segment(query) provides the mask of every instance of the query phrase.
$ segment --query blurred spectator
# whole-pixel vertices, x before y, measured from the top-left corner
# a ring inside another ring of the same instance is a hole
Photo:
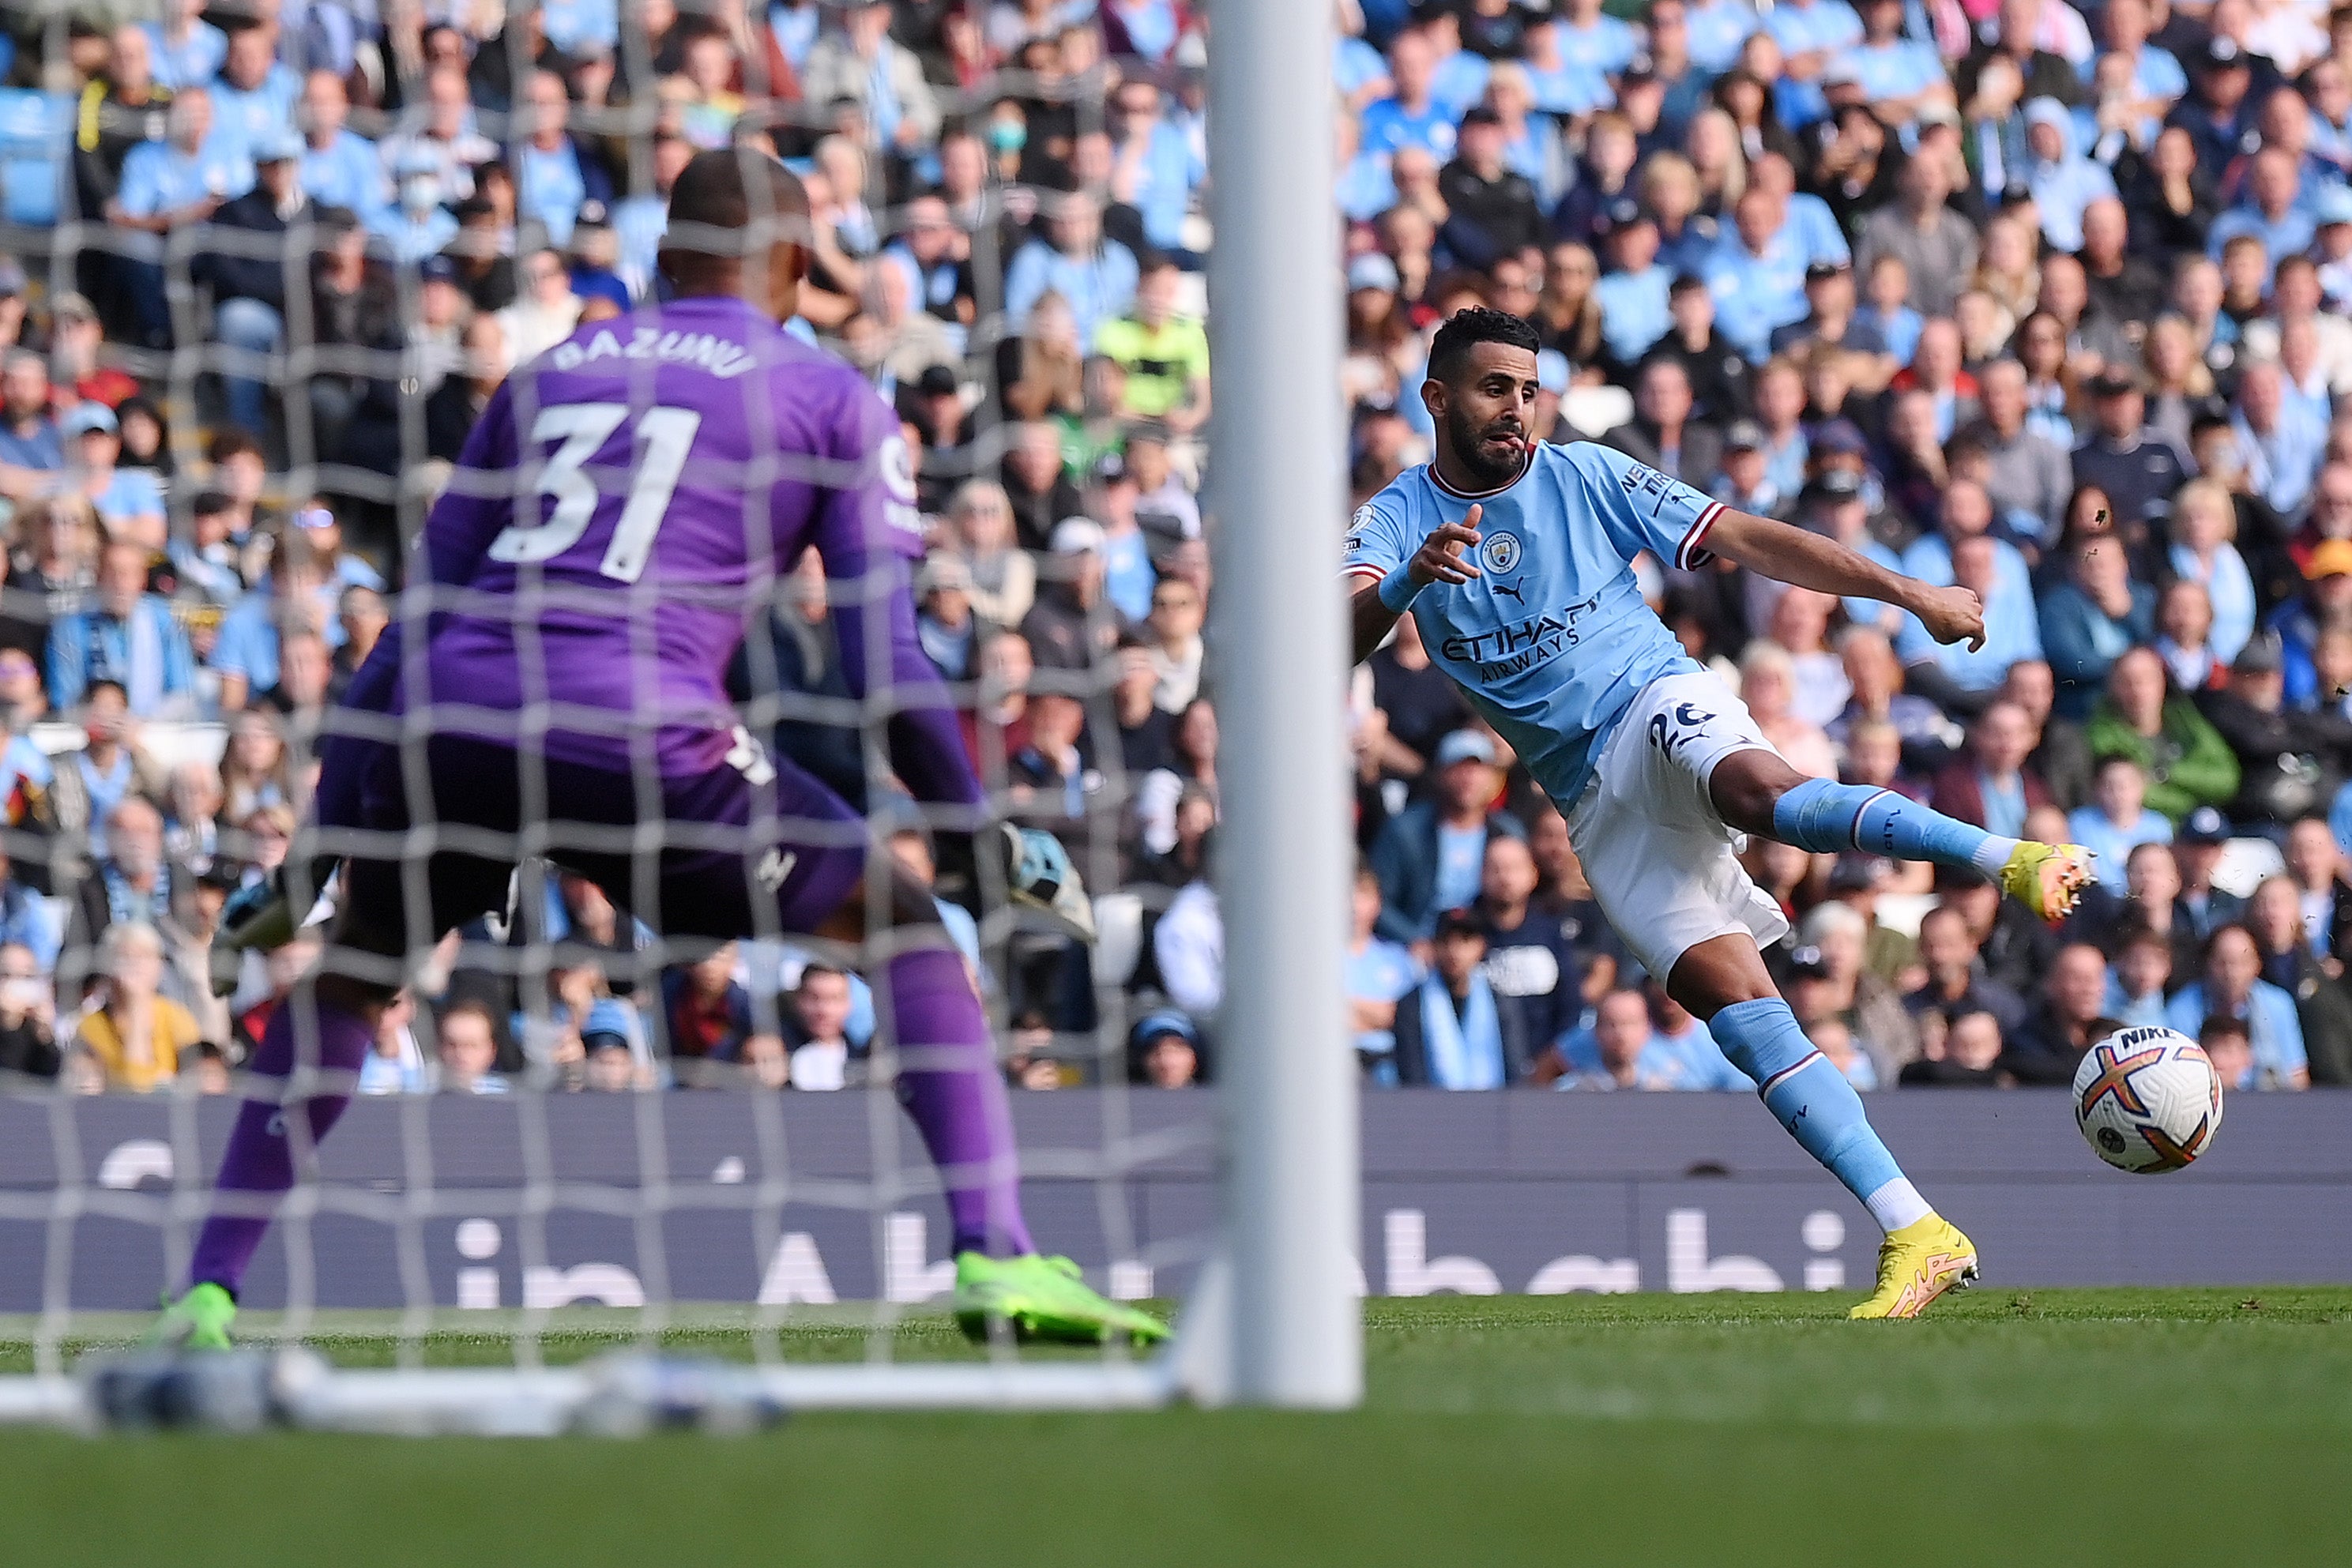
[[[1090,800],[1105,787],[1104,774],[1093,765],[1085,743],[1085,707],[1077,697],[1062,691],[1034,692],[1027,706],[1028,742],[1010,757],[1007,770],[1012,804],[1036,822],[1061,835],[1075,853],[1089,831]]]
[[[1004,298],[1009,324],[1018,329],[1048,289],[1061,296],[1070,306],[1080,343],[1094,343],[1102,327],[1122,316],[1132,304],[1140,277],[1136,257],[1127,246],[1102,235],[1100,205],[1091,194],[1070,191],[1051,201],[1047,238],[1032,239],[1014,254],[1004,278]]]
[[[520,292],[514,301],[496,314],[503,337],[506,370],[527,363],[570,335],[579,323],[583,301],[575,292],[562,254],[551,247],[531,252],[520,262]]]
[[[2305,409],[2287,402],[2282,370],[2274,361],[2257,361],[2246,366],[2240,379],[2232,428],[2236,443],[2235,455],[2254,493],[2283,517],[2300,517],[2305,508],[2326,444],[2326,427]]]
[[[2185,485],[2176,495],[2168,563],[2177,579],[2203,585],[2211,602],[2211,643],[2215,656],[2225,664],[2236,658],[2253,632],[2256,611],[2254,586],[2243,560],[2231,542],[2238,528],[2236,511],[2226,487],[2207,479]]]
[[[12,1074],[37,1080],[55,1080],[62,1061],[55,1038],[55,992],[32,949],[14,941],[0,946],[0,1084],[5,1084]]]
[[[2258,1078],[2250,1025],[2243,1019],[2219,1014],[2207,1017],[2200,1026],[2198,1037],[2220,1082],[2232,1093],[2267,1086]]]
[[[1824,727],[1824,735],[1852,760],[1857,732],[1874,725],[1890,729],[1900,745],[1926,752],[1944,749],[1953,727],[1934,703],[1905,691],[1903,669],[1885,633],[1871,625],[1850,625],[1834,639],[1848,694],[1844,706]]]
[[[842,1090],[862,1081],[862,1061],[845,1034],[851,1009],[850,979],[845,971],[814,963],[804,967],[793,998],[793,1015],[796,1025],[790,1051],[789,1079],[792,1088],[805,1091]]]
[[[324,573],[304,548],[289,549],[273,565],[268,580],[244,595],[223,620],[210,664],[221,676],[219,705],[226,713],[243,709],[251,699],[278,685],[281,635],[293,631],[308,631],[323,635],[327,620]]]
[[[681,1083],[703,1082],[702,1076],[690,1071],[698,1064],[734,1061],[753,1030],[751,998],[748,989],[734,978],[738,950],[731,943],[691,964],[665,969],[660,979],[659,995],[665,1045]]]
[[[1156,676],[1154,703],[1166,712],[1182,713],[1190,710],[1200,690],[1206,649],[1202,635],[1206,609],[1202,593],[1192,583],[1173,576],[1155,586],[1145,629],[1148,654]]]
[[[2172,497],[2187,478],[2186,459],[2168,436],[2146,422],[2147,401],[2139,382],[2127,369],[2106,369],[2087,382],[2092,410],[2092,429],[2087,438],[2073,452],[2071,467],[2074,483],[2095,485],[2112,500],[2119,526],[2147,520],[2158,502]]]
[[[518,215],[540,223],[552,246],[568,245],[580,211],[591,200],[609,208],[614,194],[610,175],[602,162],[570,130],[570,98],[562,78],[551,70],[532,71],[517,113],[526,139],[514,150]],[[532,356],[518,353],[518,361]]]
[[[117,807],[128,800],[160,800],[166,786],[163,773],[141,746],[137,726],[120,685],[109,680],[92,684],[81,717],[85,745],[60,757],[50,777],[52,818],[66,840],[60,846],[69,859],[81,848],[102,859],[109,852],[109,825]]]
[[[2352,768],[2352,720],[2340,709],[2305,712],[2285,707],[2282,650],[2274,635],[2265,632],[2246,644],[2221,686],[2196,694],[2197,708],[2230,747],[2240,766],[2240,784],[2229,810],[2246,821],[2292,821],[2326,810]]]
[[[2012,665],[2043,657],[2027,568],[2019,549],[1988,531],[1993,520],[1989,497],[1978,481],[1955,476],[1943,497],[1943,535],[1920,538],[1903,555],[1905,570],[1925,580],[1955,583],[1976,592],[1986,606],[1987,635],[1983,647],[1936,643],[1915,616],[1905,615],[1896,636],[1896,652],[1906,666],[1907,685],[1948,708],[1963,714],[1980,710],[2002,685]]]
[[[1161,421],[1179,434],[1191,434],[1205,425],[1211,410],[1208,341],[1202,322],[1177,314],[1178,291],[1182,274],[1173,262],[1161,256],[1143,265],[1131,310],[1099,328],[1093,348],[1118,363],[1126,374],[1122,412],[1133,416]],[[1157,91],[1139,82],[1124,90]],[[1162,123],[1153,135],[1173,131]]]
[[[2028,378],[2024,366],[2006,359],[1989,365],[1979,376],[1982,411],[1981,421],[1972,428],[1991,457],[1991,473],[1986,487],[1998,518],[2023,538],[2036,544],[2053,543],[2072,486],[2068,451],[2028,427]]]
[[[2245,925],[2261,956],[2263,978],[2294,999],[2305,1050],[2310,1081],[2320,1085],[2352,1082],[2352,999],[2324,967],[2305,932],[2301,893],[2288,877],[2265,878],[2249,901]]]
[[[2347,862],[2324,817],[2304,816],[2289,828],[2285,851],[2286,871],[2298,894],[2299,915],[2306,943],[2315,956],[2333,956],[2352,935],[2352,896],[2346,894]]]
[[[360,1094],[425,1093],[430,1085],[426,1064],[415,1033],[415,1005],[410,993],[404,990],[383,1009],[371,1050],[359,1069],[357,1090]]]
[[[437,1019],[435,1047],[435,1086],[440,1092],[481,1095],[504,1094],[511,1089],[508,1079],[495,1071],[499,1050],[495,1021],[488,1008],[478,1000],[462,1000],[442,1009]]]
[[[916,588],[919,607],[917,622],[919,637],[927,654],[947,680],[961,681],[973,674],[980,625],[972,611],[971,572],[960,558],[937,554],[926,560],[917,578]]]
[[[1794,769],[1812,777],[1834,779],[1837,775],[1836,755],[1821,728],[1793,711],[1797,695],[1795,661],[1776,643],[1760,640],[1751,643],[1741,656],[1739,694],[1760,730]]]
[[[1146,77],[1120,81],[1106,107],[1117,153],[1109,183],[1112,199],[1139,211],[1144,237],[1153,251],[1198,271],[1202,262],[1186,242],[1185,224],[1193,193],[1206,181],[1207,166],[1201,148],[1164,112],[1165,101],[1160,88]],[[1529,214],[1539,224],[1539,214]]]
[[[1640,990],[1613,991],[1601,999],[1589,1037],[1591,1055],[1589,1065],[1575,1066],[1559,1080],[1559,1088],[1574,1091],[1668,1090],[1677,1087],[1652,1059],[1653,1031],[1648,1005]],[[1570,1056],[1570,1063],[1584,1054],[1580,1050]]]
[[[1963,282],[1975,271],[1979,252],[1979,235],[1968,221],[1948,204],[1952,192],[1948,163],[1938,157],[1924,156],[1906,160],[1896,183],[1897,203],[1866,217],[1854,245],[1856,266],[1868,276],[1883,256],[1900,260],[1910,284],[1907,304],[1926,318],[1948,318]]]
[[[1223,933],[1220,908],[1205,860],[1196,876],[1181,887],[1154,927],[1152,939],[1154,959],[1170,999],[1193,1019],[1214,1019],[1223,996]]]
[[[1922,918],[1919,934],[1919,957],[1927,971],[1927,985],[1906,997],[1906,1005],[1921,1022],[1922,1047],[1931,1032],[1925,1023],[1931,1013],[1946,1027],[1969,1013],[1987,1013],[1995,1018],[2001,1034],[2021,1028],[2026,1016],[2025,1005],[2016,993],[1984,972],[1979,946],[1961,911],[1946,903],[1931,910]]]
[[[1532,903],[1540,878],[1531,851],[1524,839],[1496,835],[1486,841],[1478,899],[1471,908],[1488,946],[1485,973],[1499,994],[1517,998],[1538,1040],[1550,1040],[1575,1024],[1583,1010],[1582,967],[1558,918]]]
[[[2106,957],[2095,946],[2076,943],[2060,950],[2042,991],[2042,1004],[2024,1029],[2008,1040],[2000,1066],[2021,1084],[2063,1085],[2071,1083],[2083,1055],[2109,1030],[2103,1030],[2110,991]]]
[[[2128,647],[2154,641],[2156,596],[2152,589],[2131,579],[2127,556],[2120,539],[2110,533],[2088,532],[2076,536],[2070,548],[2071,570],[2068,580],[2043,591],[2040,613],[2042,640],[2057,683],[2055,707],[2064,717],[2080,720],[2089,716],[2117,657]]]
[[[2120,894],[2126,886],[2126,865],[2131,849],[2142,843],[2170,843],[2174,830],[2169,821],[2146,805],[2147,779],[2139,765],[2129,758],[2118,755],[2103,758],[2095,774],[2093,803],[2078,808],[2066,818],[2069,839],[2093,852],[2095,875],[2111,890]]]
[[[1681,365],[1671,358],[1654,358],[1643,364],[1635,400],[1635,419],[1607,433],[1607,443],[1645,465],[1701,489],[1709,486],[1722,467],[1723,450],[1720,438],[1711,427],[1693,421],[1695,403],[1689,377]]]
[[[2212,648],[2213,616],[2210,599],[2201,583],[2186,578],[2168,582],[2158,598],[2156,622],[2158,632],[2154,644],[2175,686],[2193,695],[2221,685],[2225,669]]]
[[[2262,956],[2256,941],[2242,925],[2225,925],[2215,930],[2206,942],[2201,977],[2177,990],[2167,1008],[2169,1027],[2192,1036],[2200,1034],[2205,1019],[2217,1014],[2245,1022],[2252,1049],[2255,1086],[2269,1089],[2302,1089],[2309,1084],[2306,1051],[2294,998],[2262,977]]]
[[[1050,577],[1019,625],[1039,667],[1074,672],[1091,669],[1116,647],[1120,630],[1116,611],[1105,601],[1104,532],[1099,525],[1081,516],[1062,520],[1053,530]]]
[[[1905,1066],[1899,1081],[1907,1087],[2004,1087],[2011,1082],[1998,1067],[2004,1048],[2002,1027],[1994,1014],[1984,1011],[1961,1012],[1932,1038],[1922,1058]]]
[[[343,688],[365,661],[389,622],[389,612],[383,592],[355,582],[342,590],[338,604],[337,625],[342,634],[340,645],[333,650],[330,693],[331,700],[340,699]]]
[[[1810,1027],[1815,1019],[1832,1019],[1848,1030],[1851,1043],[1866,1057],[1872,1069],[1868,1088],[1893,1084],[1902,1066],[1919,1054],[1917,1029],[1893,988],[1866,966],[1870,924],[1861,913],[1846,904],[1832,900],[1817,904],[1799,925],[1796,936],[1801,949],[1811,948],[1816,956],[1810,997],[1811,1017],[1800,1016]]]
[[[865,121],[877,145],[910,158],[937,142],[941,124],[941,111],[917,57],[890,37],[891,8],[881,0],[853,0],[842,9],[839,28],[824,33],[800,66],[802,91],[807,102],[824,106],[850,99],[863,107]]]
[[[196,1022],[184,1007],[157,993],[163,968],[163,944],[152,923],[127,919],[106,930],[101,961],[104,978],[97,1005],[81,1014],[73,1047],[90,1055],[103,1071],[107,1087],[144,1093],[166,1085],[182,1069],[184,1053],[192,1053],[200,1038]]]
[[[223,389],[231,423],[251,432],[268,428],[265,393],[275,374],[269,361],[284,346],[289,264],[300,265],[291,254],[290,230],[316,220],[319,213],[302,178],[301,146],[289,128],[280,128],[255,144],[256,182],[253,189],[225,204],[213,218],[220,249],[200,253],[191,264],[192,277],[214,290],[215,332],[223,345],[250,358],[224,366]]]
[[[1017,627],[1027,617],[1036,593],[1036,563],[1014,538],[1013,507],[1003,486],[988,480],[970,480],[956,492],[946,515],[952,532],[949,547],[959,549],[971,578],[971,603],[982,621],[999,627]]]
[[[1170,750],[1164,765],[1146,771],[1136,787],[1135,812],[1141,846],[1154,856],[1167,853],[1174,847],[1178,835],[1176,820],[1179,805],[1189,795],[1205,796],[1214,811],[1217,796],[1217,752],[1219,737],[1215,710],[1207,698],[1197,698],[1178,716],[1170,734]]]
[[[60,423],[60,433],[67,444],[68,483],[89,501],[110,540],[134,544],[152,554],[162,551],[165,541],[163,497],[153,473],[117,465],[121,448],[119,421],[113,411],[101,402],[84,402],[68,412]]]
[[[495,314],[477,314],[462,331],[463,358],[460,364],[426,400],[425,420],[427,455],[437,462],[454,463],[460,455],[467,434],[505,376],[509,350],[505,330]]]
[[[1379,879],[1369,864],[1360,862],[1353,880],[1351,904],[1352,926],[1344,964],[1352,1036],[1360,1063],[1369,1082],[1388,1086],[1397,1083],[1394,1030],[1400,998],[1409,996],[1419,981],[1418,967],[1405,946],[1380,936],[1376,930],[1382,906]]]
[[[2182,887],[2177,903],[2200,946],[2217,928],[2241,919],[2244,903],[2239,896],[2215,885],[2212,878],[2231,838],[2228,822],[2217,809],[2200,806],[2184,820],[2178,835],[2175,852]]]
[[[2152,649],[2137,646],[2116,657],[2107,680],[2107,694],[2090,716],[2086,737],[2097,758],[2122,758],[2136,764],[2146,780],[2147,804],[2177,826],[2198,806],[2225,804],[2238,790],[2241,770],[2226,742],[2187,697],[2168,696],[2164,662]]]
[[[59,294],[49,308],[49,372],[60,390],[79,402],[96,402],[121,413],[139,392],[139,382],[100,359],[106,350],[106,328],[99,320],[99,309],[79,294]]]
[[[1397,1079],[1400,1084],[1456,1090],[1496,1089],[1525,1080],[1536,1070],[1537,1053],[1544,1042],[1534,1033],[1520,998],[1500,993],[1483,971],[1487,945],[1477,917],[1466,909],[1448,909],[1434,920],[1432,970],[1413,991],[1398,1002],[1394,1025]]]
[[[51,384],[47,362],[37,353],[22,348],[9,350],[0,360],[0,493],[18,501],[28,498],[46,484],[38,476],[61,470],[66,465],[62,435],[51,413]]]
[[[1154,540],[1156,551],[1172,549],[1178,540],[1198,540],[1202,536],[1202,520],[1197,502],[1189,486],[1174,470],[1167,426],[1147,420],[1130,427],[1124,456],[1137,487],[1135,507],[1139,522]]]
[[[1525,837],[1525,830],[1516,818],[1490,807],[1501,789],[1502,776],[1493,742],[1481,731],[1466,729],[1449,734],[1435,749],[1436,789],[1433,797],[1408,807],[1391,820],[1371,849],[1370,860],[1381,883],[1384,904],[1379,929],[1385,937],[1405,943],[1424,942],[1433,934],[1438,911],[1466,906],[1476,897],[1487,839],[1492,836]]]
[[[1054,529],[1063,520],[1084,514],[1084,497],[1064,474],[1059,431],[1051,424],[1032,423],[1014,431],[1002,466],[1002,492],[1011,505],[1017,542],[1024,549],[1042,552],[1048,549]],[[985,588],[988,576],[976,566],[975,574]]]
[[[1130,1039],[1129,1082],[1164,1090],[1191,1087],[1203,1082],[1202,1044],[1197,1029],[1181,1013],[1161,1009],[1139,1020]]]
[[[94,683],[110,683],[121,689],[131,712],[143,718],[164,711],[172,699],[188,694],[194,683],[194,663],[187,639],[163,597],[146,591],[148,553],[144,548],[126,541],[108,545],[100,555],[92,607],[57,620],[50,632],[47,653],[49,698],[58,708],[78,707]]]
[[[2114,959],[2111,986],[2105,1009],[2119,1023],[2129,1028],[2165,1027],[2166,990],[2174,971],[2171,946],[2163,934],[2142,926],[2126,931]]]

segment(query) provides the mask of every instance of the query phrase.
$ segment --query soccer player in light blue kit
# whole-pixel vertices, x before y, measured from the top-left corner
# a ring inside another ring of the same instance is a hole
[[[1778,904],[1751,883],[1733,853],[1738,834],[1761,834],[1817,853],[1855,850],[1979,870],[2051,922],[2063,918],[2090,873],[2084,851],[1992,836],[1885,790],[1801,777],[1771,748],[1737,695],[1692,660],[1643,600],[1630,563],[1643,550],[1681,568],[1717,555],[1777,580],[1837,595],[1874,598],[1913,613],[1940,642],[1983,639],[1982,608],[1973,591],[1905,578],[1823,537],[1731,509],[1609,448],[1532,441],[1538,335],[1520,319],[1484,308],[1458,312],[1437,332],[1422,395],[1437,428],[1434,461],[1407,471],[1355,515],[1346,541],[1355,657],[1367,657],[1410,612],[1431,654],[1514,748],[1563,813],[1597,901],[1628,946],[1752,1080],[1777,1120],[1867,1207],[1885,1232],[1875,1291],[1853,1317],[1908,1317],[1977,1275],[1975,1247],[1921,1197],[1872,1129],[1857,1094],[1811,1043],[1768,974],[1759,948],[1789,932]]]

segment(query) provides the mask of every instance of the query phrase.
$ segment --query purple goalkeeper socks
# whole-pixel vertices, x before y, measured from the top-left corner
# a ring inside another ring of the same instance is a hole
[[[213,1282],[235,1293],[270,1223],[276,1198],[293,1186],[295,1173],[284,1108],[273,1100],[248,1100],[242,1105],[218,1173],[215,1192],[268,1195],[266,1198],[243,1200],[236,1213],[216,1211],[207,1218],[199,1235],[190,1270],[190,1284]],[[315,1009],[317,1048],[311,1065],[331,1074],[356,1074],[371,1047],[373,1031],[364,1019],[321,1004]],[[281,1087],[295,1068],[298,1028],[310,1011],[304,998],[283,1000],[272,1017],[248,1070]],[[311,1095],[305,1103],[312,1147],[331,1131],[350,1102],[347,1090]]]
[[[898,1095],[921,1133],[944,1186],[953,1231],[951,1250],[1014,1255],[1034,1251],[1020,1207],[1017,1152],[1007,1096],[985,1017],[959,956],[950,948],[908,952],[887,960],[886,974],[901,1057],[898,1078]]]

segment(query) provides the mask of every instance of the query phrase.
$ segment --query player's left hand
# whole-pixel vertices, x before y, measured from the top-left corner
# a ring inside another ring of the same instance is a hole
[[[1980,650],[1986,642],[1983,605],[1976,592],[1961,586],[1927,588],[1916,612],[1927,631],[1939,644],[1967,641],[1969,653]]]

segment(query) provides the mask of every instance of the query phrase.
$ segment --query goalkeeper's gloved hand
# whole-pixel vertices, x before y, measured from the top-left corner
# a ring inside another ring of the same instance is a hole
[[[1006,823],[998,830],[1009,896],[1018,904],[1040,913],[1077,939],[1091,946],[1097,939],[1091,904],[1082,880],[1059,840],[1045,831]]]

